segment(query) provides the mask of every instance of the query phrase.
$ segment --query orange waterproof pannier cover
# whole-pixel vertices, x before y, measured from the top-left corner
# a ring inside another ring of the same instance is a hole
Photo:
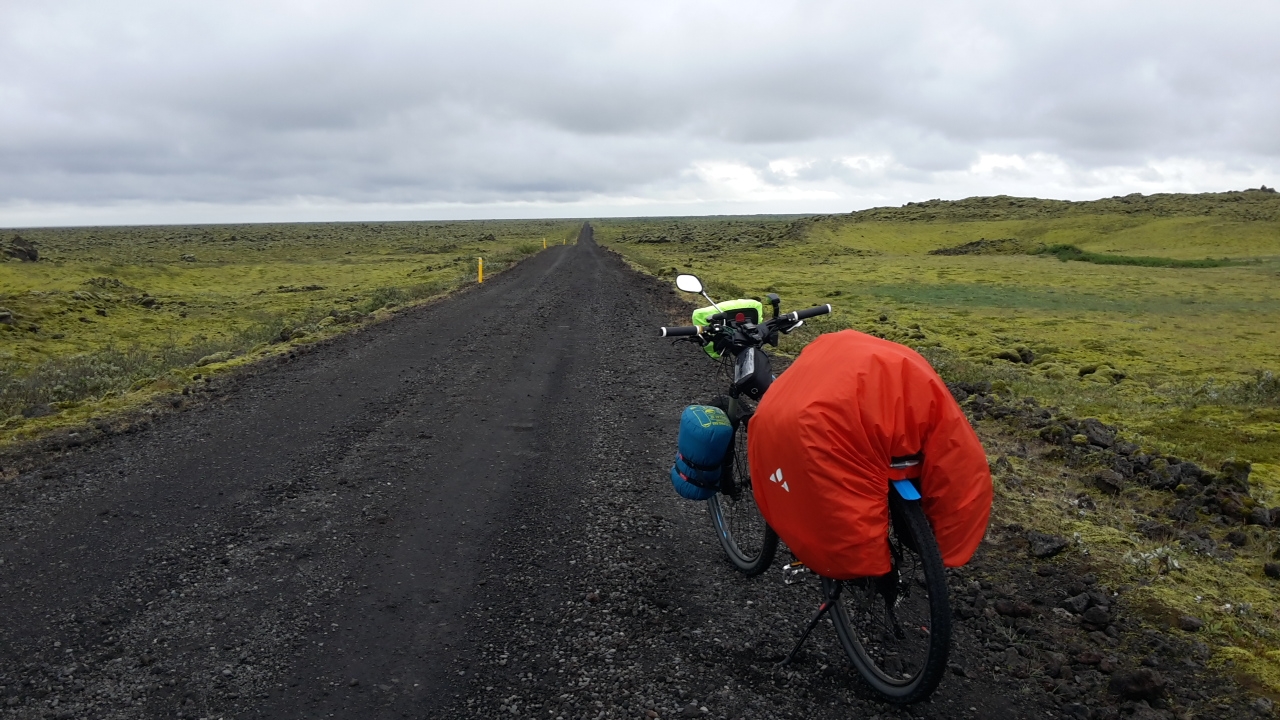
[[[923,453],[923,465],[917,468],[923,508],[932,525],[945,565],[955,567],[968,562],[985,533],[994,492],[983,446],[945,384],[924,358],[908,347],[851,330],[821,336],[809,344],[794,363],[771,385],[748,426],[750,471],[755,498],[765,519],[800,560],[822,576],[840,579],[881,575],[891,570],[888,544],[890,459]]]

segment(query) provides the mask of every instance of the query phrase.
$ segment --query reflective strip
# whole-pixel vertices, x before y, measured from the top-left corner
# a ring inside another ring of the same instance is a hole
[[[921,468],[918,466],[903,468],[890,468],[888,472],[888,479],[891,481],[900,481],[912,479],[918,479],[921,475]]]
[[[893,480],[892,484],[902,498],[906,500],[921,500],[921,495],[911,482],[907,480]]]

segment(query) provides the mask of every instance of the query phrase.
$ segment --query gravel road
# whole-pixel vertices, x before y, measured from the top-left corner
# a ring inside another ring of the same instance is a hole
[[[743,579],[722,559],[703,506],[678,499],[665,480],[681,407],[718,391],[712,365],[692,349],[657,340],[655,326],[686,321],[675,291],[637,273],[594,243],[587,225],[578,245],[548,249],[480,286],[325,344],[199,399],[146,428],[61,453],[0,487],[0,718],[138,718],[599,718],[1106,717],[1111,709],[1076,704],[1028,674],[998,672],[1005,644],[992,651],[992,613],[958,624],[955,664],[933,701],[903,712],[868,700],[825,623],[815,631],[798,663],[783,671],[773,668],[820,599],[815,584],[783,585],[779,572]],[[955,587],[988,587],[956,574]],[[1125,713],[1164,712],[1129,703]]]

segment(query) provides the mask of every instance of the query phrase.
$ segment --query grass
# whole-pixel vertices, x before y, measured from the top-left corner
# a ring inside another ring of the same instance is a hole
[[[498,222],[303,224],[38,229],[2,231],[0,241],[18,236],[37,245],[40,262],[0,261],[0,445],[26,440],[54,428],[73,425],[101,413],[135,406],[157,392],[179,388],[197,373],[206,375],[253,359],[286,344],[316,340],[404,305],[443,294],[476,280],[476,257],[484,257],[486,273],[497,273],[519,259],[542,249],[544,239],[556,244],[574,240],[580,223],[569,221],[506,221]]]
[[[1007,197],[917,203],[838,216],[611,220],[595,222],[597,239],[648,272],[667,279],[682,271],[700,274],[715,299],[779,292],[787,309],[831,302],[837,312],[784,339],[781,351],[794,355],[817,333],[851,327],[918,348],[949,381],[991,381],[1005,398],[1032,397],[1069,415],[1118,423],[1128,440],[1214,468],[1227,458],[1252,461],[1251,494],[1257,503],[1280,504],[1280,195],[1252,191],[1201,195],[1128,196],[1082,204]],[[1009,453],[1023,481],[997,477],[996,520],[1079,538],[1070,553],[1087,556],[1113,586],[1126,583],[1148,622],[1164,629],[1182,613],[1205,618],[1200,637],[1213,646],[1213,664],[1273,693],[1280,693],[1280,607],[1262,567],[1280,547],[1277,530],[1248,526],[1249,543],[1229,562],[1140,535],[1137,524],[1159,518],[1178,499],[1170,493],[1134,488],[1113,499],[1083,481],[1090,468],[1068,468],[1056,461],[1012,458],[1036,439],[990,421],[979,428],[991,453]],[[1097,509],[1084,509],[1079,494],[1092,495]],[[1230,528],[1208,528],[1219,543]]]

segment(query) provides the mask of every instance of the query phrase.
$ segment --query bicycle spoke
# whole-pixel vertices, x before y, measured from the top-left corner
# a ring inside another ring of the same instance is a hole
[[[745,433],[741,433],[735,446],[733,465],[737,497],[727,498],[726,518],[735,541],[744,556],[751,558],[758,556],[762,548],[765,524],[755,503],[745,445]]]
[[[778,538],[768,527],[755,502],[747,454],[747,431],[744,424],[735,429],[733,455],[726,470],[731,480],[732,491],[719,493],[709,501],[712,517],[721,535],[720,539],[729,558],[740,571],[753,575],[763,571],[771,562]]]
[[[884,681],[891,684],[906,684],[922,671],[929,656],[931,629],[930,605],[923,574],[923,565],[916,554],[906,548],[898,537],[890,531],[891,554],[895,564],[894,571],[885,576],[846,582],[847,616],[850,627],[867,659]]]

